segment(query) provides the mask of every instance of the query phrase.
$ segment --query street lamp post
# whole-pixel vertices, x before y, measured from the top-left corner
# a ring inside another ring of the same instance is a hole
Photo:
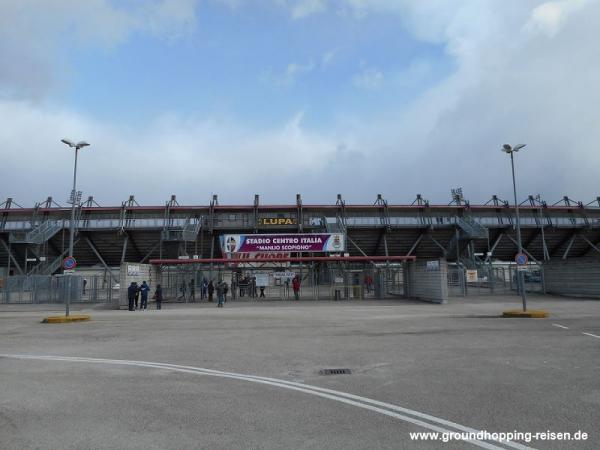
[[[508,144],[504,144],[501,150],[510,155],[511,160],[512,176],[516,218],[517,232],[518,253],[520,254],[523,252],[521,235],[520,224],[519,207],[517,199],[516,181],[515,177],[514,158],[514,153],[525,147],[527,144],[520,144],[513,147]],[[524,281],[523,271],[517,267],[517,278],[518,288],[522,297],[523,311],[526,311],[526,295]]]
[[[86,142],[82,141],[75,143],[67,139],[61,139],[62,142],[70,147],[75,149],[75,155],[73,177],[73,185],[70,198],[71,206],[71,217],[69,230],[69,257],[73,257],[74,238],[75,230],[75,206],[78,202],[78,197],[76,189],[78,151],[82,148],[91,145]],[[68,294],[66,300],[66,316],[69,316],[70,312],[70,300],[72,288],[70,282],[69,285]]]

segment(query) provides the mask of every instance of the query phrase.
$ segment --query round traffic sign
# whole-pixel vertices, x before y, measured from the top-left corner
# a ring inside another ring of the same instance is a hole
[[[75,258],[71,256],[67,256],[69,257],[64,258],[63,263],[63,269],[68,270],[74,269],[77,265],[77,262]]]
[[[524,253],[519,253],[515,256],[515,260],[518,265],[526,265],[528,261],[528,258],[526,254]]]

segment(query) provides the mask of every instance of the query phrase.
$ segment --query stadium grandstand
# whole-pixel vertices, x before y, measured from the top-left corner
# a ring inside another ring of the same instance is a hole
[[[119,206],[100,206],[91,196],[76,207],[74,256],[80,267],[93,266],[116,267],[126,262],[144,263],[153,260],[182,259],[190,258],[213,259],[224,257],[220,240],[224,234],[301,233],[341,233],[346,237],[345,256],[414,256],[418,258],[440,258],[470,266],[489,261],[512,261],[517,252],[516,211],[514,206],[496,196],[484,203],[475,205],[464,198],[461,189],[453,189],[448,204],[431,204],[420,195],[409,205],[390,204],[379,194],[372,204],[348,204],[340,194],[332,204],[306,205],[298,194],[294,203],[283,205],[262,205],[257,194],[252,203],[244,205],[221,205],[216,194],[205,206],[188,206],[179,204],[174,194],[163,206],[146,206],[138,204],[133,194]],[[50,197],[32,207],[23,207],[10,198],[0,204],[0,268],[14,275],[50,275],[61,271],[61,262],[68,253],[71,207],[58,204]],[[600,253],[600,196],[590,202],[575,201],[566,196],[550,204],[537,196],[529,196],[519,204],[523,249],[532,262],[587,256]],[[296,253],[296,257],[307,256]]]

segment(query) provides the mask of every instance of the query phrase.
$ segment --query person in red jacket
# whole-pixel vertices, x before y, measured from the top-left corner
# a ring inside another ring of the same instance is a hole
[[[293,279],[292,282],[292,286],[294,294],[295,300],[299,300],[300,282],[300,278],[297,274]]]

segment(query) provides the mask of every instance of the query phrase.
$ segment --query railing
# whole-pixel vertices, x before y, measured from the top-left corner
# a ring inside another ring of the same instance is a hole
[[[600,226],[600,219],[588,218],[589,224],[586,224],[585,218],[575,216],[556,216],[550,215],[544,217],[544,224],[548,219],[553,227],[561,228],[580,227],[590,226],[595,228]],[[108,230],[119,229],[121,225],[120,218],[88,218],[76,220],[76,229],[83,230],[104,229]],[[248,216],[238,215],[231,217],[227,215],[215,215],[213,224],[218,228],[248,228],[253,226],[253,222]],[[163,229],[166,222],[164,218],[128,217],[126,229]],[[347,227],[382,227],[380,216],[351,216],[345,218]],[[392,216],[388,218],[392,227],[425,227],[422,216]],[[31,220],[7,220],[3,231],[14,232],[34,232],[35,226]],[[478,223],[483,226],[496,227],[504,227],[510,225],[508,216],[502,216],[503,222],[497,216],[470,216]],[[435,227],[449,227],[457,225],[458,216],[445,216],[431,215],[431,224]],[[537,215],[521,215],[520,222],[522,227],[539,227]],[[169,226],[184,226],[187,218],[169,218]],[[316,226],[316,219],[314,216],[304,219],[304,226]],[[70,219],[66,219],[54,222],[65,228],[69,228]],[[327,222],[336,221],[336,217],[326,217]]]
[[[457,218],[457,224],[465,234],[465,237],[469,238],[482,239],[486,239],[488,236],[488,230],[470,217],[464,217],[462,218]]]
[[[62,221],[47,221],[42,223],[28,232],[21,236],[13,234],[10,235],[10,241],[13,243],[42,244],[48,240],[63,228]]]
[[[50,262],[46,262],[38,264],[31,272],[30,275],[50,275],[57,271],[61,267],[63,259],[67,252],[65,251],[64,253]]]
[[[195,241],[202,225],[202,218],[196,219],[187,218],[181,226],[177,227],[173,227],[173,222],[179,219],[169,220],[170,226],[162,230],[162,239],[168,241]]]

